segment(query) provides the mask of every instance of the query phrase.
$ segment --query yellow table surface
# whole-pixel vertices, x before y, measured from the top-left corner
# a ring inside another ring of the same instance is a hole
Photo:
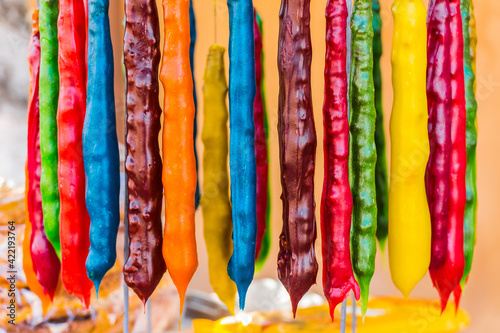
[[[439,301],[429,300],[406,300],[395,298],[372,298],[369,303],[369,308],[363,324],[358,312],[357,333],[440,333],[457,332],[467,327],[470,322],[469,315],[460,308],[456,314],[452,303],[441,316]],[[193,322],[194,333],[252,333],[317,332],[337,332],[340,328],[340,311],[336,312],[335,323],[331,322],[327,305],[322,306],[299,309],[295,321],[291,316],[291,312],[278,312],[266,314],[262,313],[240,313],[233,317],[226,317],[214,322],[210,320],[198,319]],[[347,332],[351,332],[351,319],[350,306],[348,306],[347,323]]]

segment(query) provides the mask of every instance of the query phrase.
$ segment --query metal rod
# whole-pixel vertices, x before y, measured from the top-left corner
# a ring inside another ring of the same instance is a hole
[[[151,305],[151,298],[149,298],[146,303],[146,308],[147,326],[147,333],[151,333],[152,331],[152,322]]]
[[[355,333],[356,331],[357,322],[356,303],[356,299],[354,293],[352,293],[352,308],[351,323],[352,333]]]
[[[347,303],[347,299],[344,299],[341,306],[341,317],[340,332],[342,333],[346,333],[346,317]]]

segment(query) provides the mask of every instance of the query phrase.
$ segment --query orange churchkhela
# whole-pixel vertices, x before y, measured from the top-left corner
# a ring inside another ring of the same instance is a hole
[[[164,34],[165,38],[160,77],[165,92],[164,103],[163,148],[163,167],[162,178],[165,195],[165,225],[163,247],[163,255],[170,275],[179,293],[181,306],[181,313],[187,287],[197,268],[198,264],[195,234],[195,225],[194,216],[195,212],[196,168],[193,144],[193,129],[195,110],[193,96],[193,84],[191,73],[189,55],[190,36],[189,23],[189,0],[163,0],[164,18]]]

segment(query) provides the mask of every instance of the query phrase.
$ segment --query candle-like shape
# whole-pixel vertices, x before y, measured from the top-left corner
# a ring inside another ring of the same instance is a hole
[[[323,287],[325,296],[329,303],[331,317],[333,322],[335,307],[345,299],[351,289],[355,294],[359,300],[359,287],[354,277],[351,263],[350,240],[352,201],[351,191],[349,183],[349,127],[347,109],[347,88],[348,84],[346,68],[347,50],[346,44],[347,10],[346,0],[328,0],[326,10],[326,49],[324,78],[325,82],[323,111],[324,135],[324,178],[321,205],[321,218],[323,265]]]
[[[126,159],[125,166],[127,178],[128,198],[127,202],[129,249],[129,255],[123,268],[125,282],[137,294],[144,304],[156,288],[166,270],[166,266],[162,254],[162,226],[161,217],[163,190],[161,182],[162,166],[158,137],[161,127],[160,116],[158,69],[161,55],[159,48],[160,40],[159,19],[155,0],[125,0],[125,7],[124,62],[126,71],[127,85]]]
[[[256,89],[253,24],[253,6],[251,0],[227,0],[229,12],[230,26],[229,49],[229,111],[230,133],[230,155],[229,159],[230,169],[233,228],[233,252],[228,267],[228,273],[232,280],[236,283],[239,295],[239,305],[242,310],[245,304],[246,292],[253,278],[255,267],[255,256],[257,224],[256,217],[256,174],[255,141],[253,107],[256,93]]]
[[[256,206],[257,226],[256,249],[255,257],[258,258],[260,253],[263,238],[266,231],[266,215],[268,203],[268,173],[267,150],[266,136],[264,120],[264,111],[262,85],[262,65],[261,56],[263,49],[262,42],[262,38],[257,17],[257,12],[254,8],[254,32],[255,54],[256,94],[254,104],[255,147],[256,165]]]
[[[388,213],[389,189],[387,168],[386,147],[382,98],[382,77],[381,73],[380,60],[383,50],[381,32],[383,22],[380,13],[380,5],[379,0],[372,0],[372,5],[373,17],[372,22],[374,34],[373,41],[373,76],[375,92],[375,106],[377,114],[375,132],[375,140],[377,159],[375,169],[376,198],[377,202],[377,227],[376,234],[379,245],[382,251],[384,251],[388,235]]]
[[[165,93],[164,106],[163,151],[163,168],[162,177],[165,195],[165,226],[163,246],[163,255],[170,275],[179,293],[182,311],[185,293],[188,285],[198,266],[195,232],[194,213],[195,215],[196,165],[193,146],[193,127],[195,111],[193,97],[193,82],[190,69],[189,56],[189,0],[163,0],[165,38],[160,77]]]
[[[82,134],[86,104],[86,34],[82,33],[86,29],[84,6],[84,0],[59,0],[58,36],[59,48],[59,67],[60,89],[57,118],[58,132],[58,166],[60,205],[61,278],[64,286],[69,294],[78,297],[85,307],[89,306],[92,284],[87,275],[85,264],[89,249],[89,233],[90,221],[85,202],[85,176],[83,163],[82,140]]]
[[[229,177],[227,168],[228,152],[228,134],[227,130],[228,112],[226,104],[227,86],[224,65],[224,47],[217,45],[212,45],[209,50],[204,77],[203,95],[204,101],[204,109],[202,139],[204,145],[203,166],[204,173],[203,194],[201,201],[204,225],[204,234],[208,255],[209,274],[210,282],[215,292],[233,314],[235,305],[236,286],[227,273],[227,264],[231,256],[233,244],[231,236],[232,230],[231,206],[229,196]]]
[[[280,251],[278,255],[278,276],[290,295],[294,317],[299,302],[302,297],[316,281],[318,266],[315,255],[316,225],[314,191],[314,180],[316,145],[316,133],[313,115],[311,88],[311,69],[312,51],[310,31],[310,0],[282,0],[280,12],[280,25],[278,45],[279,94],[278,109],[278,125],[283,211],[283,228],[280,237]]]
[[[88,0],[88,14],[87,105],[83,133],[83,152],[85,172],[87,181],[86,202],[91,221],[90,228],[90,248],[86,263],[87,274],[94,284],[97,292],[101,281],[107,271],[114,265],[116,258],[116,239],[120,220],[119,209],[119,155],[116,128],[113,76],[113,58],[108,11],[109,7],[109,0]]]
[[[197,33],[196,32],[196,20],[193,5],[193,0],[189,0],[189,15],[190,35],[189,54],[191,71],[192,75],[193,85],[193,97],[195,109],[195,113],[193,131],[193,144],[195,157],[196,161],[196,166],[197,174],[198,176],[198,158],[196,146],[196,139],[198,131],[197,126],[197,106],[198,108],[196,89],[194,73],[194,53]],[[195,195],[195,209],[197,209],[199,205],[200,197],[200,189],[199,180],[197,177],[197,183]]]
[[[32,260],[32,268],[35,274],[36,279],[41,286],[44,293],[52,300],[59,280],[60,266],[59,259],[53,246],[47,238],[45,233],[42,206],[42,199],[40,186],[41,170],[40,133],[39,85],[40,73],[40,37],[38,21],[38,11],[34,11],[33,18],[32,32],[28,55],[28,60],[30,67],[30,92],[28,108],[27,171],[28,178],[27,197],[26,201],[27,205],[28,223],[31,227],[31,234],[29,242],[30,255]]]
[[[264,52],[263,47],[258,55],[256,51],[256,74],[259,60],[261,68],[260,73],[260,82],[258,81],[262,101],[263,111],[263,127],[266,144],[266,159],[267,171],[266,198],[265,225],[265,230],[262,236],[261,242],[259,247],[256,246],[256,263],[255,265],[257,273],[264,265],[270,252],[271,244],[271,224],[270,226],[271,214],[270,190],[269,169],[268,167],[269,163],[269,129],[267,109],[266,105],[264,59]],[[262,20],[259,14],[257,12],[255,19],[259,33],[261,42],[263,45],[263,27]],[[258,92],[255,96],[257,101]],[[254,30],[254,38],[256,34]]]
[[[423,3],[419,0],[395,0],[392,7],[394,22],[394,29],[391,60],[392,64],[392,76],[394,99],[390,123],[391,145],[391,178],[389,196],[389,263],[392,279],[395,285],[407,299],[414,287],[423,277],[429,269],[431,241],[431,228],[429,210],[427,205],[424,176],[429,153],[429,146],[427,134],[426,61],[426,42],[427,44],[426,13]]]
[[[476,126],[477,118],[477,103],[474,90],[475,82],[475,73],[473,67],[471,56],[472,39],[470,34],[471,12],[472,0],[461,0],[461,13],[463,26],[464,46],[464,68],[465,86],[466,108],[466,142],[467,158],[466,181],[466,187],[467,195],[464,218],[464,248],[465,264],[464,273],[461,282],[461,287],[464,287],[471,270],[472,263],[476,238],[477,202],[476,171],[476,160],[477,130]]]
[[[40,142],[42,170],[40,185],[42,195],[44,224],[46,235],[53,246],[58,256],[60,257],[60,246],[59,213],[60,203],[58,185],[58,158],[57,135],[57,110],[59,90],[58,57],[58,47],[57,36],[58,0],[40,0],[39,21],[41,52],[39,80],[40,80]]]
[[[450,293],[459,285],[464,271],[464,244],[463,240],[464,214],[466,198],[466,187],[465,180],[467,160],[466,149],[466,107],[464,77],[464,63],[463,56],[464,48],[460,4],[460,0],[449,0],[450,12],[450,21],[451,41],[450,45],[451,75],[451,152],[450,156],[451,162],[449,179],[450,189],[447,234],[447,254],[445,262],[439,269],[429,269],[431,278],[441,297],[441,309],[445,309]],[[456,304],[459,305],[460,292],[456,296]]]
[[[373,36],[371,0],[355,0],[351,23],[352,39],[352,64],[350,76],[350,130],[351,134],[350,147],[350,181],[353,200],[353,211],[351,239],[353,270],[361,292],[361,310],[363,317],[366,312],[369,293],[369,285],[374,272],[376,249],[376,238],[377,216],[375,175],[375,166],[377,157],[374,136],[377,116],[374,101],[373,62],[372,40]]]
[[[427,19],[427,28],[428,32],[427,43],[427,90],[428,112],[428,132],[430,152],[425,174],[426,194],[430,213],[432,234],[431,243],[431,258],[430,269],[440,268],[445,262],[447,250],[448,201],[450,197],[450,178],[451,128],[451,107],[450,46],[451,41],[450,26],[449,0],[433,0],[429,3]]]

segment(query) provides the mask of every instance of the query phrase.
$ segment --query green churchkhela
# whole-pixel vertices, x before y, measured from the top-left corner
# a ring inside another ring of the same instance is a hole
[[[372,21],[372,9],[370,0],[355,0],[351,23],[352,39],[352,51],[350,81],[350,131],[351,135],[350,146],[350,181],[353,200],[353,211],[351,245],[353,270],[361,292],[361,310],[364,317],[367,309],[370,282],[374,272],[376,249],[377,207],[376,202],[375,169],[377,155],[374,139],[376,119],[376,111],[374,101],[373,63],[372,40],[373,36]]]

